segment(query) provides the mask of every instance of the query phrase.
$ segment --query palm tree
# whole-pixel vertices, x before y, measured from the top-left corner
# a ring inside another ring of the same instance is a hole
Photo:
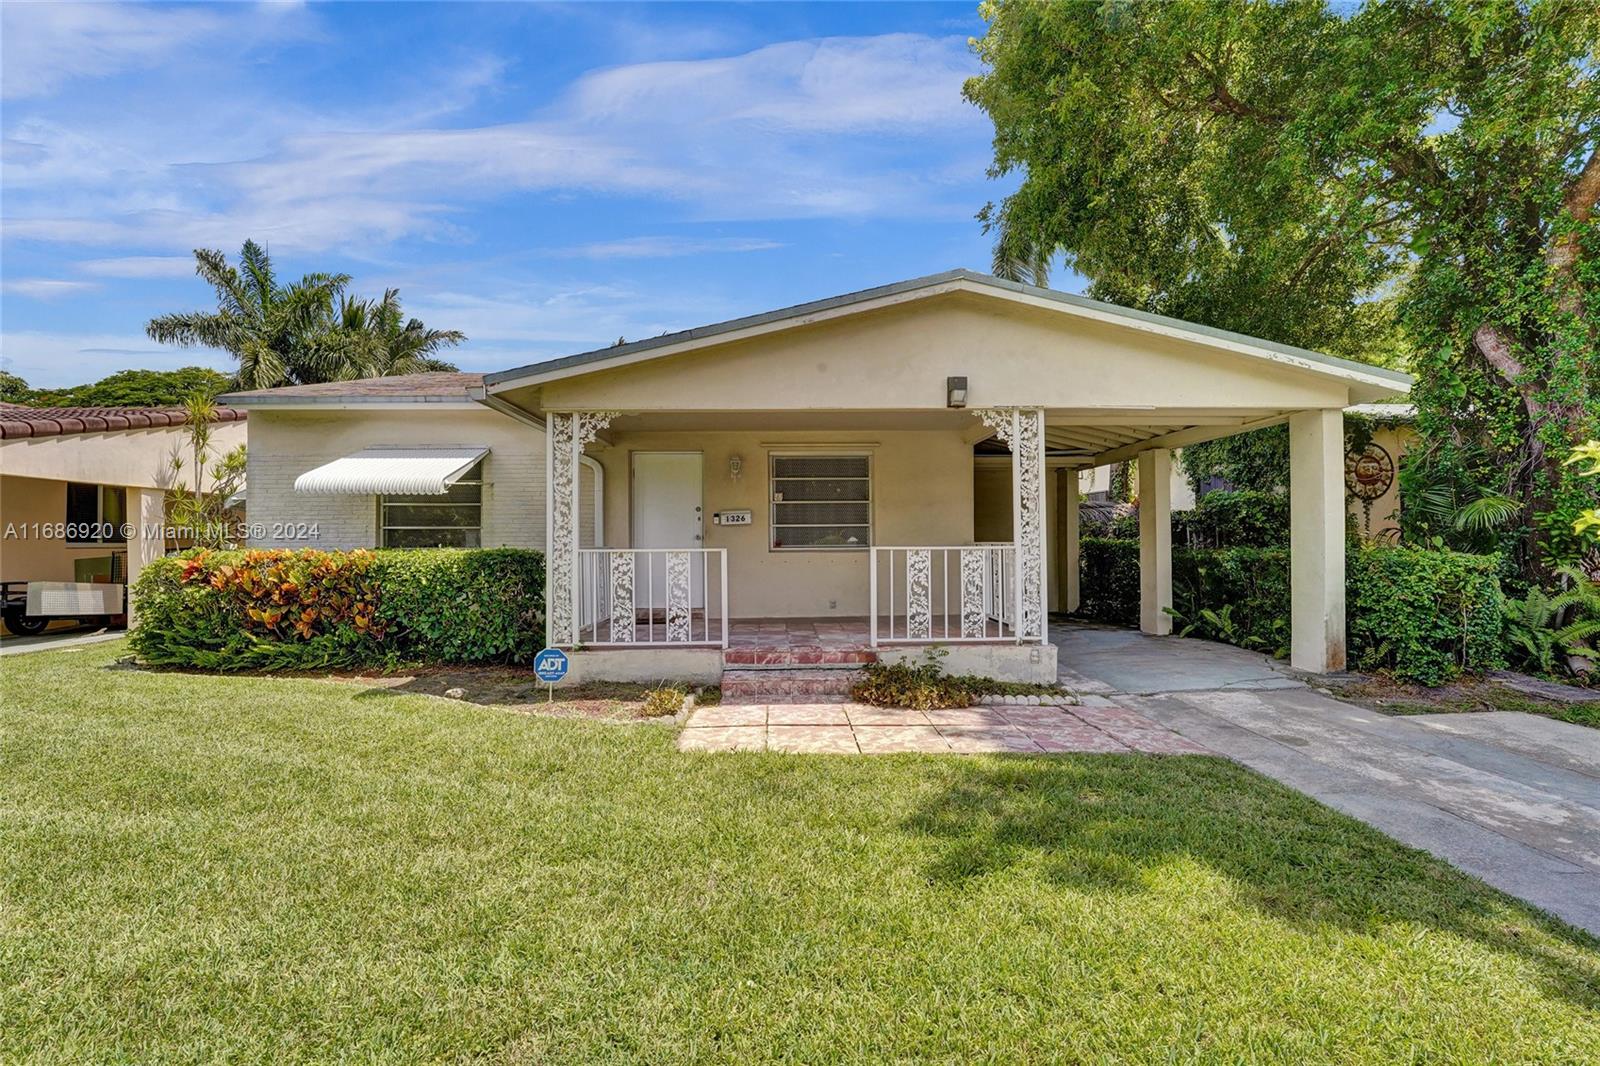
[[[237,359],[237,388],[254,389],[440,370],[452,371],[457,368],[434,354],[466,339],[460,331],[428,329],[420,320],[404,318],[396,289],[388,290],[380,302],[346,296],[349,274],[313,273],[286,287],[277,281],[268,251],[248,239],[242,248],[237,269],[220,250],[195,249],[196,273],[215,289],[217,310],[170,314],[151,319],[145,330],[153,340],[185,346],[203,345],[227,350]]]
[[[387,376],[433,371],[456,371],[456,365],[435,357],[437,352],[467,339],[462,331],[429,329],[417,318],[406,319],[402,311],[397,289],[390,288],[380,301],[341,296],[338,318],[338,330],[352,376]]]
[[[200,345],[228,350],[238,362],[237,379],[239,388],[250,389],[328,380],[329,354],[325,339],[331,327],[334,301],[351,279],[346,274],[313,273],[288,286],[278,284],[268,252],[248,239],[241,250],[239,268],[230,265],[221,250],[195,249],[196,273],[216,290],[217,310],[168,314],[151,319],[145,331],[154,340],[186,347]]]

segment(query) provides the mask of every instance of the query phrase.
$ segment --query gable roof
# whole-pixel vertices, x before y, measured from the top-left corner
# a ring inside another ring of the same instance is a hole
[[[788,329],[950,292],[972,292],[1170,336],[1365,385],[1387,394],[1406,392],[1414,380],[1408,374],[1279,343],[963,269],[957,269],[638,341],[584,352],[483,375],[483,383],[489,394],[679,353],[748,336]]]
[[[180,407],[33,407],[9,403],[0,403],[0,440],[36,438],[87,433],[179,426],[188,423],[187,411]],[[223,406],[217,408],[213,421],[220,423],[245,421],[247,412]]]
[[[472,391],[482,387],[484,375],[470,372],[438,371],[243,391],[225,394],[218,400],[245,407],[296,406],[325,404],[470,402]]]

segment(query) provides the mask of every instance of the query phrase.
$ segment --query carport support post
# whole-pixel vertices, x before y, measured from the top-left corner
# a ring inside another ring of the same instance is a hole
[[[1152,635],[1169,635],[1172,629],[1172,618],[1167,609],[1172,606],[1171,529],[1170,515],[1171,453],[1164,449],[1154,449],[1139,453],[1137,460],[1138,502],[1140,557],[1140,627],[1142,632]]]
[[[1064,579],[1062,609],[1068,613],[1076,612],[1080,605],[1080,503],[1079,472],[1075,467],[1058,471],[1059,524],[1062,529],[1060,563]]]
[[[126,487],[126,509],[125,522],[130,526],[126,540],[127,559],[125,580],[130,590],[128,598],[128,625],[131,629],[135,623],[136,604],[131,589],[144,568],[162,556],[165,550],[165,492],[161,489],[133,487]]]
[[[1346,660],[1344,455],[1343,414],[1338,408],[1297,412],[1289,418],[1290,467],[1291,666],[1318,674],[1342,670]]]

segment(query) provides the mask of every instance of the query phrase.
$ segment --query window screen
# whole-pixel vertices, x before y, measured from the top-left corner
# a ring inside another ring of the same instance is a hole
[[[381,545],[390,548],[453,547],[480,547],[481,543],[482,461],[480,461],[442,495],[386,495],[380,497]]]
[[[863,455],[776,455],[771,458],[771,525],[773,549],[838,550],[865,550],[871,544],[871,498],[870,457]]]

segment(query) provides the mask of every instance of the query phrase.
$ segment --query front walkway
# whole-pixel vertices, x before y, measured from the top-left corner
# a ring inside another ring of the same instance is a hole
[[[1144,636],[1134,631],[1074,625],[1052,625],[1052,641],[1059,645],[1062,683],[1127,706],[1207,747],[1379,829],[1406,844],[1429,851],[1500,889],[1600,936],[1600,730],[1513,712],[1391,717],[1334,699],[1296,679],[1263,655],[1209,642]]]
[[[824,754],[954,753],[959,754],[998,753],[1033,754],[1073,752],[1096,753],[1206,754],[1206,750],[1141,715],[1096,699],[1095,706],[1000,706],[921,711],[874,707],[857,703],[719,705],[695,710],[680,735],[679,748],[685,751],[776,751]]]

